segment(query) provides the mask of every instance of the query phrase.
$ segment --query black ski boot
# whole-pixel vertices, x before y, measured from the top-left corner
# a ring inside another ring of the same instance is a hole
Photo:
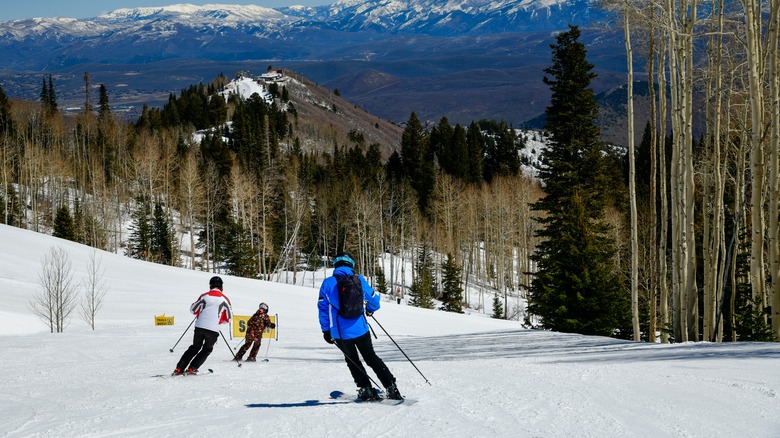
[[[386,388],[386,398],[396,400],[402,400],[404,399],[402,395],[400,393],[395,383],[392,384]]]
[[[379,400],[380,398],[377,390],[370,386],[365,387],[358,388],[358,394],[357,396],[358,400],[369,401]]]

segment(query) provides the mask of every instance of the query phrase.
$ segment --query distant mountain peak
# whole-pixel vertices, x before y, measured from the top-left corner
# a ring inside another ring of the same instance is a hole
[[[284,14],[274,9],[253,5],[207,4],[202,6],[189,4],[176,4],[171,6],[153,7],[123,8],[98,16],[95,20],[115,22],[155,19],[166,19],[179,21],[184,20],[221,20],[226,23],[238,23],[262,19],[271,20],[283,20],[289,18]]]

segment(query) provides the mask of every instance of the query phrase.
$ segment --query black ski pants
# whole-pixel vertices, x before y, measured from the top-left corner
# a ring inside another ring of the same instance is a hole
[[[341,349],[345,356],[345,360],[356,384],[359,388],[371,386],[371,383],[365,369],[360,360],[358,353],[362,356],[365,362],[375,373],[385,388],[391,385],[395,382],[395,378],[382,360],[375,353],[369,331],[363,335],[352,339],[335,339],[337,346]]]
[[[214,331],[196,327],[194,330],[193,344],[186,350],[177,364],[177,368],[184,370],[190,367],[196,370],[202,365],[213,350],[214,345],[218,339],[219,333]]]

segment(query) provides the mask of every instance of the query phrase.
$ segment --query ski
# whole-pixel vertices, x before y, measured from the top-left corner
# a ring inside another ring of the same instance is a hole
[[[362,400],[357,398],[357,395],[353,394],[348,394],[341,391],[333,391],[329,394],[331,399],[349,401],[357,403],[372,403],[395,406],[396,405],[411,405],[416,404],[417,400],[407,398],[399,400],[384,398],[382,393],[380,390],[380,398],[377,400]]]
[[[197,374],[189,374],[185,373],[181,374],[169,374],[171,375],[161,374],[153,375],[150,377],[157,378],[168,378],[181,377],[192,376],[205,375],[212,374],[214,373],[213,369],[208,369],[204,371],[199,371],[199,373]]]

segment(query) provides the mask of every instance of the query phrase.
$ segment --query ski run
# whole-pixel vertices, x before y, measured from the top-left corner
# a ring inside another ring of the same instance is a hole
[[[41,259],[56,246],[68,255],[75,284],[83,280],[93,248],[0,224],[0,338],[3,373],[0,395],[0,437],[272,436],[277,437],[654,437],[780,437],[780,344],[761,343],[651,345],[599,337],[526,330],[517,322],[496,320],[475,313],[463,315],[420,309],[385,300],[375,317],[431,383],[430,385],[378,327],[374,347],[395,375],[402,395],[418,403],[391,407],[375,403],[353,403],[328,397],[335,388],[351,395],[355,388],[340,351],[323,341],[317,319],[318,283],[296,286],[221,275],[236,315],[250,315],[262,301],[281,319],[277,341],[264,339],[260,357],[270,360],[238,368],[229,349],[239,342],[223,329],[231,345],[220,339],[198,376],[170,376],[179,357],[192,341],[192,331],[186,333],[173,352],[169,352],[192,320],[188,307],[207,287],[211,273],[162,266],[104,252],[96,252],[109,290],[92,331],[75,311],[63,333],[55,334],[29,310],[30,297],[40,288]],[[162,314],[176,318],[173,326],[154,326],[154,317]]]

